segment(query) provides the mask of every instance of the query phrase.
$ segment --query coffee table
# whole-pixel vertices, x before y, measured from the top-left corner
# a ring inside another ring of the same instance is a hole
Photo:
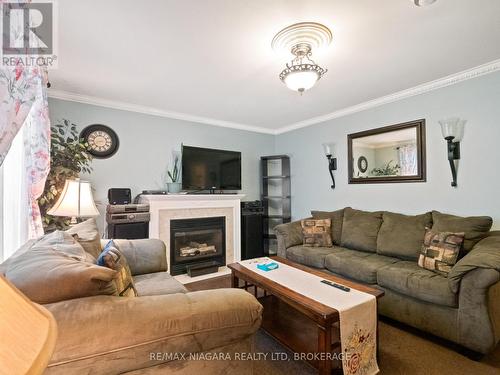
[[[335,309],[325,305],[296,292],[281,284],[264,277],[237,263],[227,265],[231,272],[231,287],[246,289],[253,288],[254,294],[264,307],[262,328],[276,339],[295,353],[293,359],[300,359],[306,361],[318,369],[320,375],[329,375],[333,372],[342,371],[340,357],[335,355],[341,352],[340,343],[339,312]],[[272,259],[320,277],[373,295],[378,299],[384,295],[384,291],[362,284],[358,283],[278,257],[271,257]],[[377,352],[378,348],[378,323],[377,325]]]

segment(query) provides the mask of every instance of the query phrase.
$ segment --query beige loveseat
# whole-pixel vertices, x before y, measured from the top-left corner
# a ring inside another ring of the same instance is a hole
[[[132,273],[139,296],[130,298],[104,295],[62,301],[44,305],[55,317],[58,328],[58,336],[55,350],[45,374],[117,374],[121,373],[142,374],[158,373],[193,374],[202,371],[207,374],[234,373],[251,373],[249,361],[221,360],[209,360],[215,358],[235,358],[234,352],[252,352],[252,336],[260,326],[262,307],[251,294],[238,289],[224,289],[190,292],[167,272],[165,244],[157,239],[141,240],[114,240],[126,257]]]

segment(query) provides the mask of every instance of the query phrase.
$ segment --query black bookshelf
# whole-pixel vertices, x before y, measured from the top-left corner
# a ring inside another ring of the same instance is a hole
[[[264,250],[266,255],[272,255],[276,254],[277,248],[276,237],[272,229],[277,225],[283,223],[287,223],[291,221],[291,192],[290,169],[290,158],[286,155],[274,155],[270,156],[265,156],[261,157],[261,199],[263,203],[264,210],[263,221]]]

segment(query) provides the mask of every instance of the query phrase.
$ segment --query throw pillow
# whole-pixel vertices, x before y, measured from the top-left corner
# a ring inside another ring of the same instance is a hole
[[[331,228],[332,240],[335,245],[340,245],[341,241],[342,229],[344,213],[344,209],[329,212],[327,211],[311,211],[311,216],[315,219],[331,219]]]
[[[311,219],[301,220],[302,231],[303,235],[303,246],[324,247],[332,247],[331,228],[331,219],[323,219],[317,220]]]
[[[492,218],[487,216],[479,216],[463,217],[441,213],[437,211],[432,211],[433,223],[434,223],[432,229],[439,232],[465,232],[465,237],[463,249],[465,252],[469,252],[475,244],[487,236],[492,226]]]
[[[67,230],[66,232],[74,236],[75,239],[77,240],[87,253],[91,254],[93,257],[97,258],[101,252],[100,236],[98,228],[95,219],[91,218],[81,223],[76,224]]]
[[[383,222],[380,228],[377,239],[377,253],[383,255],[397,257],[401,259],[413,260],[417,260],[423,243],[423,239],[426,232],[426,228],[432,226],[432,216],[430,212],[420,215],[411,216],[389,212],[383,212]]]
[[[418,262],[418,265],[423,268],[433,271],[446,277],[457,261],[461,249],[464,241],[464,233],[441,232],[437,232],[433,230],[427,229],[424,238],[424,243],[422,247]]]
[[[105,247],[97,260],[97,264],[104,267],[107,267],[117,272],[116,276],[113,282],[115,283],[117,294],[119,296],[133,297],[138,295],[134,285],[132,275],[125,256],[117,249],[113,241],[111,239]]]
[[[377,246],[377,238],[380,227],[382,223],[382,212],[370,212],[358,210],[350,208],[345,208],[342,230],[341,245],[351,249],[372,252],[376,252]]]
[[[110,269],[86,262],[83,248],[67,232],[57,231],[43,237],[28,249],[8,262],[5,272],[5,276],[32,301],[43,304],[78,298],[104,294],[111,295],[117,292],[112,282],[116,272]]]

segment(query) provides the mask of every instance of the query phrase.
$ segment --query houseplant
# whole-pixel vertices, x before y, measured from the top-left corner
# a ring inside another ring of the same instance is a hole
[[[179,193],[181,190],[181,184],[179,181],[179,155],[174,155],[172,169],[167,172],[168,176],[168,178],[172,181],[168,183],[167,182],[168,192],[171,193]]]
[[[390,164],[394,162],[395,161],[391,160],[384,166],[379,168],[375,168],[371,171],[371,175],[376,176],[395,176],[399,175],[400,167],[397,163],[393,166]]]
[[[38,201],[42,217],[45,233],[60,229],[66,229],[70,223],[70,218],[51,216],[46,213],[56,202],[63,189],[66,179],[73,178],[77,178],[81,172],[90,173],[92,169],[91,166],[92,156],[87,152],[88,144],[79,138],[76,125],[67,120],[66,118],[51,126],[51,154],[50,171],[45,184],[44,192]]]

